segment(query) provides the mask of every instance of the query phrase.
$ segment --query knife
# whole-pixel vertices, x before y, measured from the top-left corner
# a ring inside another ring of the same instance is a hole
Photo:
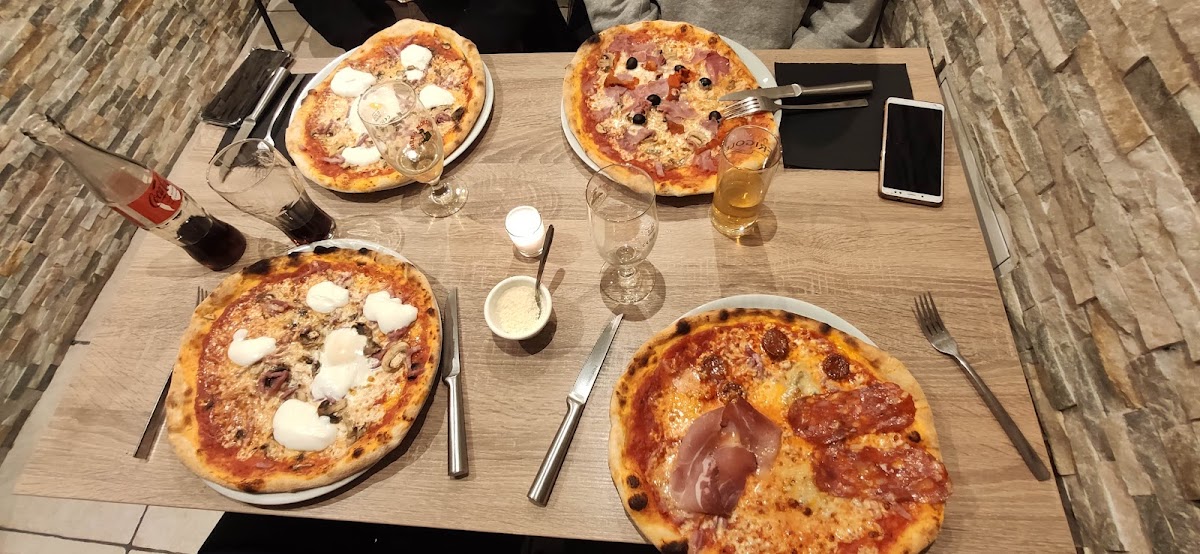
[[[443,377],[448,393],[448,475],[457,478],[465,477],[468,473],[467,455],[465,439],[465,425],[462,404],[462,394],[459,378],[461,368],[459,326],[458,293],[456,288],[452,288],[448,296],[444,317],[444,325],[443,364],[446,369]]]
[[[568,410],[535,477],[527,496],[536,505],[545,507],[588,398],[614,338],[618,327],[623,318],[623,314],[618,314],[607,325],[596,342],[567,398]]]
[[[280,67],[275,70],[262,95],[251,111],[244,119],[230,144],[243,140],[249,137],[257,122],[284,81],[290,75],[287,67]],[[235,148],[228,151],[221,167],[220,178],[225,179],[231,170],[239,149]]]
[[[787,85],[762,89],[752,89],[730,93],[721,97],[719,101],[737,101],[753,96],[759,96],[774,99],[792,98],[800,96],[823,95],[834,95],[867,93],[873,91],[873,82],[868,80],[857,81],[811,86],[802,86],[798,84]]]
[[[292,105],[291,99],[296,90],[302,83],[305,79],[299,78],[294,80],[289,84],[287,89],[282,93],[281,100],[276,106],[272,113],[270,120],[268,124],[266,133],[263,140],[275,148],[274,137],[274,133],[278,125],[282,111]]]

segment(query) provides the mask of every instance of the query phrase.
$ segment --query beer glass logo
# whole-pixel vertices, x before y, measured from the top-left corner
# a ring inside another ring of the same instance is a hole
[[[733,150],[738,152],[747,153],[755,151],[765,154],[770,154],[770,146],[763,142],[749,138],[737,140],[733,145]]]

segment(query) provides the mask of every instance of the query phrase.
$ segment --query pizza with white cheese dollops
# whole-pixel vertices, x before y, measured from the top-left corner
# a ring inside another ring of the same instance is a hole
[[[369,192],[393,187],[408,180],[381,157],[358,114],[358,100],[361,94],[378,82],[402,81],[412,86],[417,93],[418,106],[437,124],[444,141],[444,150],[448,155],[464,142],[482,112],[486,91],[483,62],[474,44],[447,27],[415,20],[403,20],[371,37],[339,63],[337,67],[311,89],[301,102],[287,130],[287,147],[297,166],[306,177],[324,187],[341,192]]]
[[[441,345],[440,322],[435,299],[425,277],[409,263],[376,251],[319,247],[312,251],[262,260],[227,278],[196,310],[182,340],[166,405],[168,437],[184,464],[202,478],[225,487],[252,493],[291,492],[330,484],[370,467],[403,440],[435,384]]]

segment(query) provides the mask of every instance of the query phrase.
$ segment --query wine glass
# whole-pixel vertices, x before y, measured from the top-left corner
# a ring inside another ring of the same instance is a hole
[[[358,100],[358,115],[382,156],[394,169],[409,178],[429,185],[429,192],[423,199],[420,207],[424,213],[433,217],[446,217],[459,211],[467,200],[468,192],[465,186],[457,183],[448,183],[442,180],[444,164],[444,140],[432,115],[422,108],[413,87],[398,81],[389,81],[372,86]]]
[[[658,228],[654,182],[645,171],[631,165],[616,164],[600,169],[590,178],[585,191],[592,237],[600,254],[608,263],[602,271],[601,290],[609,298],[619,303],[630,304],[642,300],[651,292],[654,280],[650,268],[641,263],[649,254],[657,238]]]
[[[336,222],[309,197],[304,187],[304,179],[295,166],[280,154],[270,143],[260,139],[248,139],[234,142],[219,151],[210,162],[205,176],[210,187],[230,203],[242,211],[275,226],[285,233],[295,244],[300,245],[330,238],[335,234]]]

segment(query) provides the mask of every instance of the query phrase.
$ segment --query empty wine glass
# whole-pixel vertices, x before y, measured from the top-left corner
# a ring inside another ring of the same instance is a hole
[[[600,255],[608,262],[602,272],[601,289],[606,296],[619,303],[626,304],[638,302],[648,296],[653,287],[653,276],[649,267],[641,263],[649,254],[657,238],[658,228],[654,182],[646,172],[630,165],[614,164],[597,171],[588,182],[585,195],[588,206],[591,235]]]
[[[467,200],[468,192],[464,185],[442,181],[444,165],[444,140],[432,115],[422,108],[412,87],[399,81],[390,81],[375,85],[360,97],[357,108],[359,116],[383,158],[397,171],[409,178],[429,185],[429,192],[423,199],[420,207],[424,213],[433,217],[449,216],[460,210]]]

